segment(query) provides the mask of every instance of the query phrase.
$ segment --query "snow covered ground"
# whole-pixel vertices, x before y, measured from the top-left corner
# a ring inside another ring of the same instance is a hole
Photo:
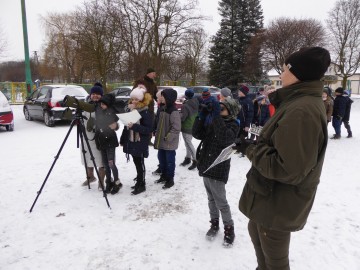
[[[91,189],[80,186],[85,178],[85,172],[80,162],[80,150],[76,148],[76,129],[73,130],[32,212],[29,211],[69,128],[69,124],[59,124],[53,128],[46,127],[43,123],[35,121],[29,122],[24,119],[21,106],[13,106],[15,117],[15,132],[0,131],[0,162],[1,166],[0,211],[0,270],[67,269],[146,269],[150,270],[195,269],[224,269],[256,269],[256,258],[247,230],[247,220],[237,208],[238,202],[250,164],[247,159],[234,154],[227,190],[228,198],[234,218],[236,238],[233,248],[227,249],[222,246],[223,232],[211,243],[204,238],[209,226],[209,219],[206,193],[197,171],[188,171],[185,167],[176,166],[175,187],[165,191],[153,181],[158,178],[149,173],[157,168],[156,150],[151,149],[150,156],[146,161],[147,175],[147,191],[137,196],[130,196],[132,180],[135,176],[135,169],[131,160],[128,164],[121,149],[117,149],[117,163],[124,186],[119,194],[107,196],[112,209],[107,208],[105,200],[97,189],[97,184],[92,184]],[[329,141],[323,172],[316,199],[306,227],[302,231],[292,234],[290,256],[292,269],[307,270],[312,269],[351,270],[360,269],[360,106],[360,99],[355,98],[350,119],[354,138]],[[178,164],[184,159],[185,149],[181,139],[176,159]],[[333,135],[333,128],[329,125],[329,135]]]

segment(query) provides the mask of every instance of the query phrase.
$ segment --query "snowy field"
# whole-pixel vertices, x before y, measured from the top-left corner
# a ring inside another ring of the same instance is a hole
[[[69,128],[68,124],[62,123],[50,128],[37,121],[26,121],[22,113],[22,106],[13,106],[15,117],[15,132],[8,132],[0,128],[0,157],[2,186],[0,190],[0,270],[71,269],[77,270],[118,269],[176,270],[203,269],[211,270],[256,269],[256,260],[254,250],[247,231],[247,218],[240,213],[237,206],[245,181],[245,175],[250,167],[250,161],[233,154],[229,181],[226,187],[235,225],[236,238],[233,247],[228,249],[222,246],[223,228],[213,242],[205,240],[205,233],[210,228],[206,193],[197,171],[188,171],[185,167],[176,166],[175,186],[167,191],[153,182],[158,178],[150,174],[157,168],[157,152],[151,148],[150,157],[146,159],[147,183],[147,192],[134,196],[130,195],[135,169],[131,160],[128,164],[121,148],[117,148],[117,163],[124,186],[118,194],[107,196],[112,209],[109,209],[101,192],[97,190],[97,184],[93,183],[90,190],[80,185],[85,179],[85,171],[80,162],[80,151],[76,146],[76,129],[74,128],[32,212],[29,211]],[[338,270],[360,270],[360,100],[355,97],[350,122],[353,129],[353,139],[347,139],[345,129],[341,140],[329,140],[324,167],[316,199],[307,224],[303,230],[292,234],[290,256],[292,269],[301,270],[321,269]],[[181,138],[176,158],[177,165],[184,160],[185,148]],[[333,128],[329,124],[329,136],[333,134]]]

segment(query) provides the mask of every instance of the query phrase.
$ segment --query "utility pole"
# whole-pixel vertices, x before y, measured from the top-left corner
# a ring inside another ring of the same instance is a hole
[[[21,0],[22,17],[23,29],[24,48],[25,56],[25,65],[26,85],[27,95],[28,97],[31,93],[32,87],[31,70],[30,65],[29,50],[28,43],[27,24],[26,15],[25,0]]]

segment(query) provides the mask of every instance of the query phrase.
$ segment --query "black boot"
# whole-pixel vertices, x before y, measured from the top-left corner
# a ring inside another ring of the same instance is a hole
[[[131,186],[131,189],[135,189],[137,181],[137,177],[136,176],[133,180],[135,183],[135,185]]]
[[[334,134],[334,136],[329,139],[341,139],[341,136],[336,134]]]
[[[352,138],[352,133],[351,130],[348,134],[347,138]]]
[[[174,179],[172,178],[166,178],[166,180],[165,185],[161,188],[166,189],[171,188],[174,184]]]
[[[215,237],[217,234],[219,230],[219,219],[217,218],[210,220],[211,226],[207,233],[206,234],[206,238],[210,241],[212,241]]]
[[[228,225],[224,227],[224,239],[223,246],[227,247],[231,247],[233,244],[235,238],[234,227],[233,225]]]
[[[146,191],[146,186],[144,181],[137,181],[136,185],[135,183],[135,187],[134,189],[131,193],[132,195],[136,195],[145,191]]]
[[[113,188],[114,186],[114,182],[113,182],[110,180],[106,179],[106,184],[105,193],[109,194]]]
[[[157,184],[161,184],[165,182],[166,182],[166,180],[165,176],[161,175],[159,179],[154,182]]]
[[[191,159],[187,157],[186,156],[184,160],[181,164],[180,162],[180,166],[185,166],[191,163]]]
[[[197,162],[198,161],[194,160],[193,159],[192,164],[193,165],[189,166],[188,170],[192,170],[196,168],[197,168]]]
[[[119,179],[117,179],[114,183],[114,185],[111,191],[112,196],[113,195],[119,192],[119,191],[122,187],[123,186]]]

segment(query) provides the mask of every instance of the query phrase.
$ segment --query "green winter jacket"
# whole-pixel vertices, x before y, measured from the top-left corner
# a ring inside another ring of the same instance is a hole
[[[265,125],[259,137],[257,145],[250,145],[245,154],[253,164],[247,175],[247,181],[244,187],[239,203],[239,210],[250,219],[265,228],[282,231],[297,231],[303,228],[313,204],[322,169],[328,139],[326,114],[322,99],[323,83],[319,81],[302,82],[280,89],[269,95],[270,101],[276,108],[276,112]]]

